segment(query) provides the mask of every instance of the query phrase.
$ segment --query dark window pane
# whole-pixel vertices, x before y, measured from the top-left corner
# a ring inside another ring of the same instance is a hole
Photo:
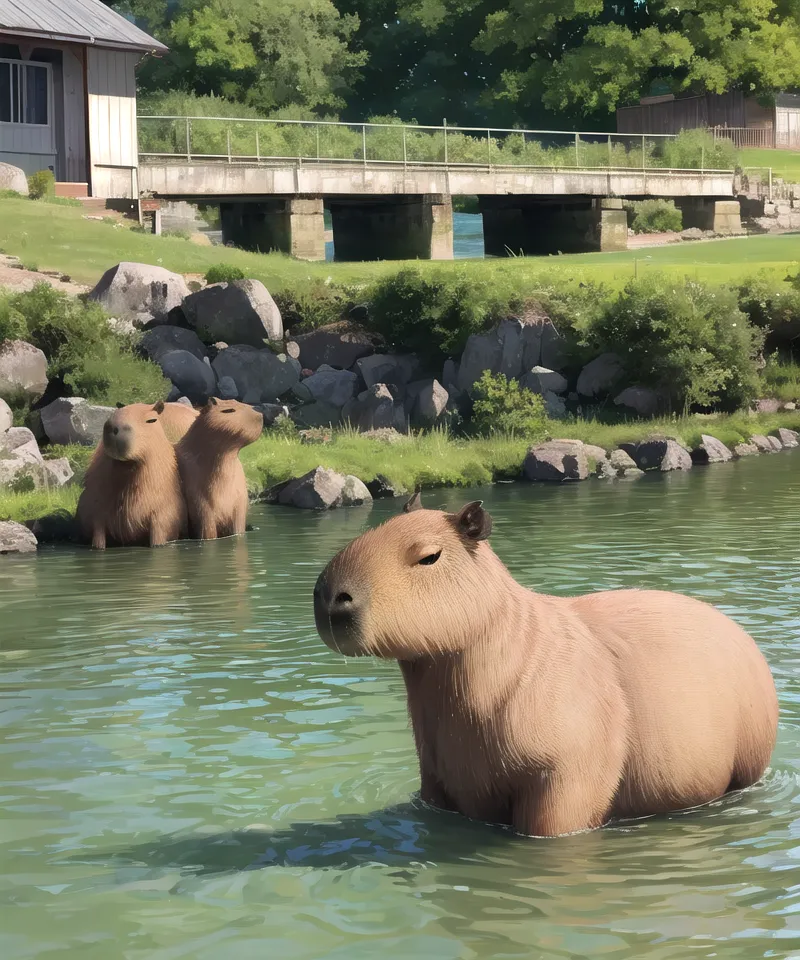
[[[11,95],[10,64],[6,63],[0,63],[0,122],[10,122],[11,118]]]
[[[25,66],[26,90],[24,123],[45,125],[48,123],[47,104],[47,69],[42,66],[29,65]]]
[[[21,98],[20,75],[19,65],[11,63],[11,121],[17,123],[21,122]]]

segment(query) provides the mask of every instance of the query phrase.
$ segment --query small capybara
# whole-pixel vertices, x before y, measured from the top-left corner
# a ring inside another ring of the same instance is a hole
[[[153,406],[142,403],[130,404],[119,409],[105,422],[102,440],[96,449],[86,474],[84,489],[78,502],[77,519],[82,537],[98,550],[109,545],[143,545],[156,546],[178,539],[185,534],[187,525],[186,507],[181,486],[175,449],[166,436],[159,420],[165,404],[159,402]]]
[[[770,669],[752,638],[719,610],[696,599],[661,591],[617,590],[569,598],[537,594],[517,584],[487,542],[492,520],[477,501],[454,514],[422,509],[416,496],[402,514],[355,539],[326,566],[313,591],[317,630],[327,645],[346,656],[371,655],[399,660],[420,764],[422,798],[431,804],[479,820],[505,824],[526,835],[556,836],[598,827],[612,819],[638,817],[693,807],[755,783],[766,769],[776,739],[778,704]]]
[[[245,532],[248,501],[246,481],[239,455],[241,449],[257,440],[263,429],[263,415],[248,405],[232,400],[221,400],[211,397],[191,427],[176,447],[176,451],[188,509],[190,536],[200,539],[211,539]]]
[[[165,402],[160,417],[161,426],[168,440],[175,446],[186,433],[197,418],[199,414],[197,410],[187,404],[175,402]],[[117,402],[117,406],[120,410],[124,405]]]

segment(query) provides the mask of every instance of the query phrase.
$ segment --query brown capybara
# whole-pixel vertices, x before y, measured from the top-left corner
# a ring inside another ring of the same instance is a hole
[[[240,449],[256,441],[263,431],[263,415],[248,405],[232,400],[221,400],[211,397],[189,430],[176,447],[176,451],[188,509],[190,536],[201,539],[211,539],[245,532],[248,501],[246,481],[239,455]]]
[[[165,402],[160,417],[161,426],[168,440],[175,446],[186,433],[197,418],[199,414],[197,410],[187,404],[176,402]],[[124,405],[117,402],[117,406],[120,410]]]
[[[317,629],[327,645],[347,656],[370,655],[399,660],[420,763],[422,799],[475,819],[509,825],[524,835],[553,836],[595,828],[611,819],[637,817],[693,807],[755,783],[766,769],[776,738],[778,704],[770,669],[752,638],[715,607],[680,594],[622,589],[569,598],[537,594],[517,584],[487,543],[492,520],[477,501],[453,515],[421,508],[415,496],[404,513],[355,539],[326,566],[313,591]]]
[[[103,549],[108,545],[142,545],[157,546],[185,535],[187,525],[186,508],[181,486],[175,449],[166,436],[159,420],[165,404],[160,402],[153,406],[142,403],[130,404],[119,409],[105,422],[102,441],[96,449],[86,474],[84,489],[78,502],[77,519],[83,537],[97,549]]]

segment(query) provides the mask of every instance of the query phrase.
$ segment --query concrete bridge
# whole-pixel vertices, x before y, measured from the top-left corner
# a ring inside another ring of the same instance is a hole
[[[176,147],[175,130],[185,131],[184,152],[149,149],[146,135],[140,147],[139,192],[156,198],[220,204],[223,239],[247,249],[280,250],[302,259],[325,259],[323,209],[330,209],[337,256],[344,260],[397,259],[448,259],[453,257],[452,196],[466,195],[479,197],[487,255],[540,254],[627,249],[627,222],[622,200],[666,196],[683,208],[685,225],[736,233],[741,228],[734,170],[672,169],[658,165],[656,150],[667,138],[550,132],[486,130],[484,140],[463,129],[404,127],[396,125],[356,125],[356,137],[337,141],[336,151],[354,156],[320,156],[320,127],[326,135],[353,131],[348,124],[296,123],[306,142],[293,143],[297,157],[263,155],[259,130],[267,121],[218,120],[213,141],[208,129],[214,118],[139,118],[146,133],[146,122],[172,123],[173,137],[166,145]],[[398,142],[371,150],[366,131],[391,132]],[[267,128],[270,148],[276,150],[275,128]],[[395,149],[399,154],[402,131],[402,159],[384,158]],[[210,153],[208,145],[228,148],[222,153]],[[524,162],[532,156],[552,164]],[[566,151],[557,138],[570,138]],[[594,165],[580,165],[583,158],[594,161]],[[443,151],[436,138],[443,133]],[[285,139],[276,148],[287,150]],[[453,159],[454,152],[469,159]],[[598,153],[606,166],[597,165]]]

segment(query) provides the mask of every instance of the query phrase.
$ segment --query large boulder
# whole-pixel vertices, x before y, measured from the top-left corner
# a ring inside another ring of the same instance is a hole
[[[425,424],[433,424],[441,417],[446,410],[449,398],[449,393],[437,380],[433,379],[424,382],[417,392],[412,411],[412,419]]]
[[[367,388],[373,387],[377,384],[384,384],[402,390],[407,384],[413,380],[419,368],[419,359],[412,355],[401,355],[373,354],[362,358],[356,362],[356,366]]]
[[[761,452],[757,446],[752,443],[742,442],[735,445],[733,451],[735,456],[739,458],[743,458],[751,456],[757,456]]]
[[[0,450],[17,459],[33,463],[41,463],[43,459],[36,439],[32,431],[25,427],[11,427],[6,433],[0,436]]]
[[[201,404],[206,402],[208,397],[216,394],[217,379],[211,366],[187,350],[172,350],[159,355],[157,362],[165,376],[172,382],[179,395],[187,397],[193,404]]]
[[[186,297],[181,308],[187,322],[206,343],[222,340],[234,344],[242,344],[257,348],[263,348],[266,341],[283,339],[283,325],[279,309],[265,286],[259,280],[239,280],[229,283],[212,284]]]
[[[459,364],[454,360],[449,358],[444,362],[441,381],[442,385],[450,392],[452,390],[458,390],[458,382]]]
[[[0,344],[0,397],[7,399],[17,399],[35,400],[43,395],[48,384],[47,371],[47,358],[41,350],[24,341],[18,340],[9,340]]]
[[[2,442],[2,435],[13,425],[13,412],[6,402],[6,401],[0,398],[0,445]]]
[[[21,168],[5,162],[0,162],[0,191],[12,191],[27,197],[29,192],[26,174]]]
[[[375,384],[359,394],[356,398],[347,403],[342,410],[342,419],[362,432],[375,429],[390,428],[401,431],[405,430],[406,424],[404,405],[396,400],[386,384]]]
[[[608,459],[608,464],[611,471],[618,477],[632,477],[641,475],[643,472],[637,467],[635,462],[627,452],[618,448],[611,452]]]
[[[292,411],[292,418],[298,426],[307,428],[335,426],[340,423],[342,416],[342,408],[322,401],[315,401],[299,406]]]
[[[90,404],[83,398],[60,398],[40,409],[42,426],[49,441],[54,444],[63,444],[76,443],[88,446],[95,446],[102,437],[103,427],[109,416],[114,412],[114,408]]]
[[[272,492],[267,493],[266,498],[280,504],[305,509],[324,510],[345,506],[354,506],[371,503],[372,497],[367,488],[356,476],[344,475],[322,467],[318,467],[303,476],[286,482]]]
[[[358,394],[359,380],[358,375],[348,370],[336,369],[324,363],[313,375],[303,380],[303,386],[309,390],[314,400],[323,401],[333,406],[342,407]]]
[[[661,397],[654,391],[645,387],[627,387],[614,398],[615,405],[631,410],[643,418],[651,417],[656,413],[661,405]]]
[[[74,473],[67,457],[43,460],[43,467],[49,476],[49,485],[59,487],[66,485],[72,480]]]
[[[11,521],[0,521],[0,556],[35,552],[37,548],[37,540],[33,533],[24,525]]]
[[[558,395],[566,392],[568,385],[566,378],[560,373],[541,366],[535,366],[521,378],[521,386],[541,395],[551,392]]]
[[[176,350],[185,351],[193,355],[202,361],[208,356],[208,352],[202,342],[194,331],[172,325],[164,324],[148,329],[142,336],[140,342],[140,350],[150,359],[157,362],[162,355]]]
[[[133,320],[142,326],[148,323],[167,323],[170,311],[181,304],[191,291],[182,276],[158,266],[133,262],[122,262],[106,271],[89,295],[89,299],[99,302],[107,312],[115,317]]]
[[[299,375],[293,360],[285,354],[277,355],[267,348],[257,350],[254,346],[236,344],[220,351],[213,362],[212,366],[218,378],[230,377],[237,387],[238,393],[237,399],[251,403],[274,402],[299,382]]]
[[[623,367],[621,359],[618,355],[612,352],[607,352],[596,357],[583,367],[577,381],[576,390],[579,395],[586,397],[597,397],[607,395],[617,383],[623,374]]]
[[[581,441],[567,440],[554,440],[537,445],[529,450],[523,464],[523,475],[525,479],[533,481],[551,481],[586,480],[589,475],[589,467],[585,447]]]
[[[671,438],[654,436],[634,444],[623,444],[622,448],[629,453],[639,469],[644,471],[651,470],[658,470],[665,472],[676,470],[687,470],[692,468],[692,459],[688,451],[675,440]]]
[[[691,451],[691,458],[693,463],[703,465],[713,463],[727,462],[733,459],[733,454],[726,445],[713,436],[701,434],[701,443]]]
[[[772,453],[779,452],[782,448],[782,443],[776,436],[752,435],[749,442],[755,446],[760,453]]]
[[[784,448],[793,448],[798,446],[800,442],[800,434],[793,430],[781,427],[773,431],[774,434],[781,443]]]
[[[495,374],[499,371],[503,347],[495,329],[485,334],[473,334],[468,339],[458,367],[458,388],[472,394],[474,385],[482,376],[485,370]]]
[[[375,336],[367,333],[359,327],[346,321],[336,323],[324,326],[308,333],[298,335],[293,338],[299,348],[298,358],[303,368],[316,370],[324,364],[340,369],[350,369],[359,359],[372,355],[375,350]]]

